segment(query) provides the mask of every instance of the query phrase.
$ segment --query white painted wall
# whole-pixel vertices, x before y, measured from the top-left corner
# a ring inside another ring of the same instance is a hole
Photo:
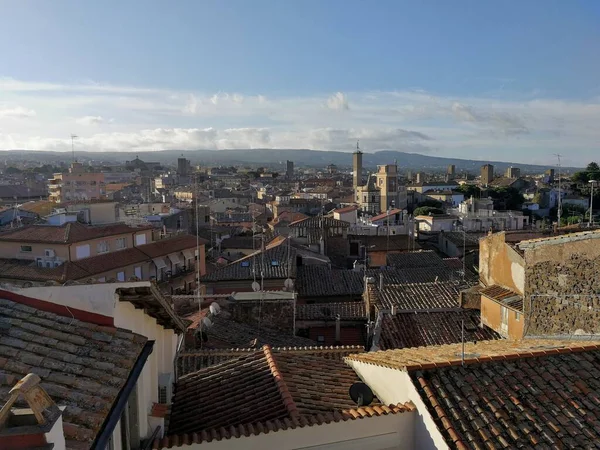
[[[420,450],[414,443],[413,434],[416,411],[377,417],[373,417],[301,428],[291,429],[254,436],[222,440],[182,446],[176,448],[183,450],[262,450],[269,449],[286,450],[315,449],[324,450],[361,450],[365,449],[374,450]]]
[[[66,450],[66,444],[64,436],[62,414],[55,422],[52,427],[48,432],[44,434],[45,439],[48,444],[54,444],[53,450]],[[63,411],[67,406],[59,406],[60,410]]]
[[[387,368],[370,364],[349,360],[348,364],[355,370],[361,379],[371,387],[379,399],[385,404],[394,404],[412,401],[417,408],[414,426],[414,448],[419,450],[448,449],[445,440],[411,380],[409,374],[405,371]]]

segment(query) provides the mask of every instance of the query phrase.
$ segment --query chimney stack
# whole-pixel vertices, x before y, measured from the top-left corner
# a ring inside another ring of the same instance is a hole
[[[15,450],[37,448],[44,448],[49,445],[53,445],[53,450],[66,450],[66,445],[63,431],[62,416],[62,411],[39,384],[41,380],[38,375],[31,373],[22,378],[9,392],[10,396],[0,411],[0,447],[4,450]],[[30,408],[12,408],[19,397],[23,398]]]

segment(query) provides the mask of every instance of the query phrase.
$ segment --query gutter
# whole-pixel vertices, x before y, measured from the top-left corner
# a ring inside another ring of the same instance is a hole
[[[103,450],[108,448],[108,443],[113,434],[115,427],[120,420],[123,412],[127,405],[128,400],[141,374],[147,360],[152,352],[155,341],[148,341],[144,346],[133,367],[129,374],[127,381],[119,393],[116,401],[113,405],[110,411],[92,445],[90,450]]]

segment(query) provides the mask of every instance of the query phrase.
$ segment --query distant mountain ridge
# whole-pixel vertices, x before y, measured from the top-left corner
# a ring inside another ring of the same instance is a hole
[[[292,160],[296,166],[323,167],[329,164],[334,164],[341,168],[352,167],[352,152],[326,151],[299,149],[230,149],[228,150],[176,150],[125,152],[91,152],[77,151],[76,156],[83,161],[93,160],[123,162],[137,157],[146,161],[155,161],[165,164],[175,165],[177,158],[183,156],[191,160],[192,164],[209,165],[248,165],[283,166],[286,160]],[[551,164],[547,166],[486,160],[474,160],[434,156],[386,150],[372,153],[363,153],[363,167],[372,168],[378,165],[397,163],[401,170],[445,171],[449,164],[455,164],[457,172],[465,171],[479,174],[480,167],[485,164],[493,164],[497,174],[503,173],[508,167],[519,167],[522,173],[539,173],[556,166]],[[33,158],[42,162],[54,162],[58,160],[71,161],[71,152],[62,152],[10,150],[10,157]],[[573,167],[562,167],[565,172],[577,170]],[[7,152],[0,152],[0,159],[6,159]]]

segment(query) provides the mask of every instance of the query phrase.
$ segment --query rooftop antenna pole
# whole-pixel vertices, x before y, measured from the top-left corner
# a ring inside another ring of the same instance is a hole
[[[196,289],[198,298],[199,308],[201,311],[200,288],[200,263],[199,240],[199,216],[198,193],[198,178],[196,175],[195,180],[195,192],[196,200],[195,204],[196,214],[196,259],[195,261],[197,272]]]
[[[71,134],[72,148],[72,162],[76,162],[75,156],[74,145],[74,140],[79,137],[78,136],[74,134]]]
[[[462,346],[461,359],[461,363],[464,368],[465,351],[465,347],[464,330],[464,320],[465,319],[461,320],[461,340]]]
[[[561,227],[562,204],[561,181],[561,159],[560,159],[562,155],[558,154],[554,155],[557,156],[558,160],[558,207],[557,215],[558,221],[558,227]]]

